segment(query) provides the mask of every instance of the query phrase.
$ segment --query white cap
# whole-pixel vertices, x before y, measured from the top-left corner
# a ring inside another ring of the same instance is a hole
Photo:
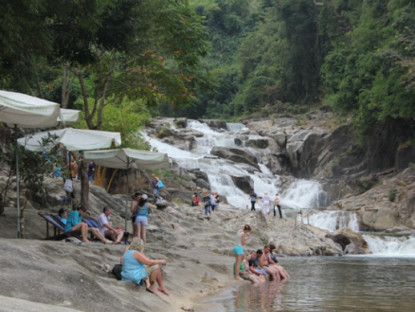
[[[141,197],[143,200],[147,200],[148,198],[149,197],[145,194],[142,194]]]

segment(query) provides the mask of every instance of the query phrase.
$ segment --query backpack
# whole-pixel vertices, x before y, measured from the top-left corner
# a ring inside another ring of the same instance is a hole
[[[112,270],[112,274],[114,274],[114,275],[117,280],[121,280],[122,278],[121,274],[122,270],[122,264],[115,264]]]

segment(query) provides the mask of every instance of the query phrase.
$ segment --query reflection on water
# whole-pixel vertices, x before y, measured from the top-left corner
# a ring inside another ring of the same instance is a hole
[[[270,282],[259,285],[244,284],[236,289],[231,290],[230,294],[214,299],[215,305],[198,311],[235,311],[239,312],[276,311],[411,311],[415,311],[415,258],[384,258],[362,257],[312,258],[284,258],[282,264],[291,275],[291,279],[285,283]]]

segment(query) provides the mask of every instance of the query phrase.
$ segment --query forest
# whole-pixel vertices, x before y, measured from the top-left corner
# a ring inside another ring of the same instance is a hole
[[[153,117],[160,116],[237,120],[255,115],[273,116],[311,112],[324,107],[352,121],[359,135],[372,135],[375,128],[391,124],[410,144],[414,144],[415,120],[415,2],[410,0],[153,0],[20,0],[12,1],[1,0],[0,25],[0,89],[27,93],[60,103],[62,107],[81,109],[84,113],[81,127],[122,132],[124,145],[134,147],[138,145],[134,132]]]

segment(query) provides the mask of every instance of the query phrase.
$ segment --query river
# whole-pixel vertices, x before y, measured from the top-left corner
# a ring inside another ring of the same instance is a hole
[[[304,311],[387,311],[413,312],[415,308],[415,274],[413,274],[415,267],[415,258],[404,258],[360,256],[348,257],[286,257],[280,259],[280,263],[287,269],[291,276],[290,280],[286,282],[269,282],[259,285],[254,285],[247,283],[241,286],[228,289],[209,299],[204,302],[205,306],[197,309],[198,312],[216,311],[239,312]]]

